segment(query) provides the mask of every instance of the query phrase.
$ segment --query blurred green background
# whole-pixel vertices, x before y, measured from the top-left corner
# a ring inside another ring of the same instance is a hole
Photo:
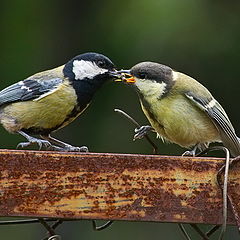
[[[139,62],[147,60],[156,61],[168,65],[197,79],[206,86],[225,108],[238,134],[240,135],[239,106],[240,69],[239,65],[240,53],[240,1],[176,0],[129,0],[113,1],[109,0],[95,1],[59,1],[1,0],[0,5],[0,57],[1,78],[0,85],[1,89],[34,73],[61,65],[76,55],[90,51],[95,51],[107,55],[120,68],[129,68]],[[69,126],[53,135],[74,145],[87,145],[92,152],[139,153],[151,154],[151,149],[145,140],[133,142],[132,139],[134,126],[112,110],[116,108],[120,108],[131,114],[138,121],[142,124],[148,123],[140,109],[136,94],[129,88],[121,84],[113,83],[108,83],[97,93],[90,107],[82,116]],[[176,224],[117,222],[110,228],[102,232],[93,232],[89,220],[72,223],[64,223],[58,230],[62,237],[69,240],[76,239],[127,239],[137,238],[141,240],[150,239],[183,239]],[[31,226],[17,226],[1,227],[1,239],[40,239],[45,231],[38,225]],[[0,127],[1,140],[0,147],[14,149],[17,144],[24,139],[19,136],[10,134]],[[184,150],[172,144],[163,144],[160,140],[155,140],[159,147],[161,154],[180,155]],[[227,239],[236,239],[238,236],[235,228],[228,228]]]

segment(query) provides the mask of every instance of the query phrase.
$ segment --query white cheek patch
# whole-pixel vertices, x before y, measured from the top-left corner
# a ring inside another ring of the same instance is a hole
[[[144,96],[156,96],[157,98],[161,98],[163,95],[165,93],[167,84],[163,82],[160,83],[155,81],[149,80],[136,79],[136,83],[135,84],[136,86]]]
[[[108,71],[109,70],[105,69],[99,67],[94,63],[90,61],[79,60],[75,60],[74,62],[73,60],[73,68],[72,70],[75,75],[75,79],[77,80],[81,80],[85,78],[91,79],[100,74],[102,74]]]

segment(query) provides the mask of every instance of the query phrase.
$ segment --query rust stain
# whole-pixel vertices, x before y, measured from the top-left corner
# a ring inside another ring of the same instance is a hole
[[[223,159],[209,158],[197,158],[124,154],[70,153],[60,153],[33,151],[20,151],[0,150],[0,215],[5,216],[41,216],[67,218],[109,219],[143,221],[184,222],[219,224],[222,218],[222,200],[221,193],[216,183],[216,177],[217,171],[223,163]],[[239,191],[233,197],[233,201],[237,202],[237,207],[240,211],[240,180],[239,167],[231,173],[230,191]],[[234,223],[233,216],[230,210],[228,223]]]

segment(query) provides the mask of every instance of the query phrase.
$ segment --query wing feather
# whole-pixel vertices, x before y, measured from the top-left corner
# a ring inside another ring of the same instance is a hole
[[[204,99],[189,92],[185,94],[188,99],[189,99],[202,110],[206,112],[206,113],[213,122],[217,129],[218,129],[223,145],[229,149],[233,157],[240,155],[240,144],[239,139],[236,134],[234,129],[226,113],[220,104],[213,98],[208,98]]]
[[[40,97],[45,94],[46,95],[49,91],[49,93],[54,91],[63,81],[61,78],[54,78],[46,80],[41,80],[27,79],[14,84],[0,91],[0,106],[7,103],[10,103],[18,101],[25,101],[35,99]]]

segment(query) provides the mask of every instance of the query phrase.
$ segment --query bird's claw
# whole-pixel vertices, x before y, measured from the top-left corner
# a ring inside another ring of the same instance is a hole
[[[66,149],[65,147],[66,151],[73,152],[89,152],[88,148],[85,146],[77,147],[69,145],[68,147],[67,145]]]
[[[57,235],[54,235],[50,237],[49,236],[48,240],[61,240],[61,236]]]
[[[207,147],[203,144],[196,144],[192,150],[185,151],[182,155],[182,156],[186,156],[195,157],[198,149],[200,149],[202,151]]]
[[[30,145],[32,144],[29,142],[22,142],[18,144],[16,148],[19,149],[20,148],[24,148],[29,146]]]
[[[79,148],[80,152],[89,152],[89,150],[87,146],[82,146]]]
[[[139,128],[135,128],[135,131],[134,129],[135,134],[133,140],[135,141],[137,139],[142,139],[149,131],[153,129],[151,126],[147,125],[146,126],[142,126]]]
[[[182,154],[182,156],[186,156],[193,157],[196,155],[196,151],[194,150],[188,151],[190,150],[186,151]]]
[[[67,146],[61,148],[60,147],[60,151],[73,152],[89,152],[88,147],[85,146],[77,147],[69,145],[65,145]],[[59,150],[59,149],[55,149],[58,150]]]
[[[22,142],[17,145],[17,148],[25,148],[33,144],[37,144],[39,146],[39,150],[43,148],[41,147],[46,147],[44,148],[48,149],[52,147],[52,145],[49,141],[45,140],[43,140],[35,138],[31,138],[27,140],[29,140],[29,142]]]

